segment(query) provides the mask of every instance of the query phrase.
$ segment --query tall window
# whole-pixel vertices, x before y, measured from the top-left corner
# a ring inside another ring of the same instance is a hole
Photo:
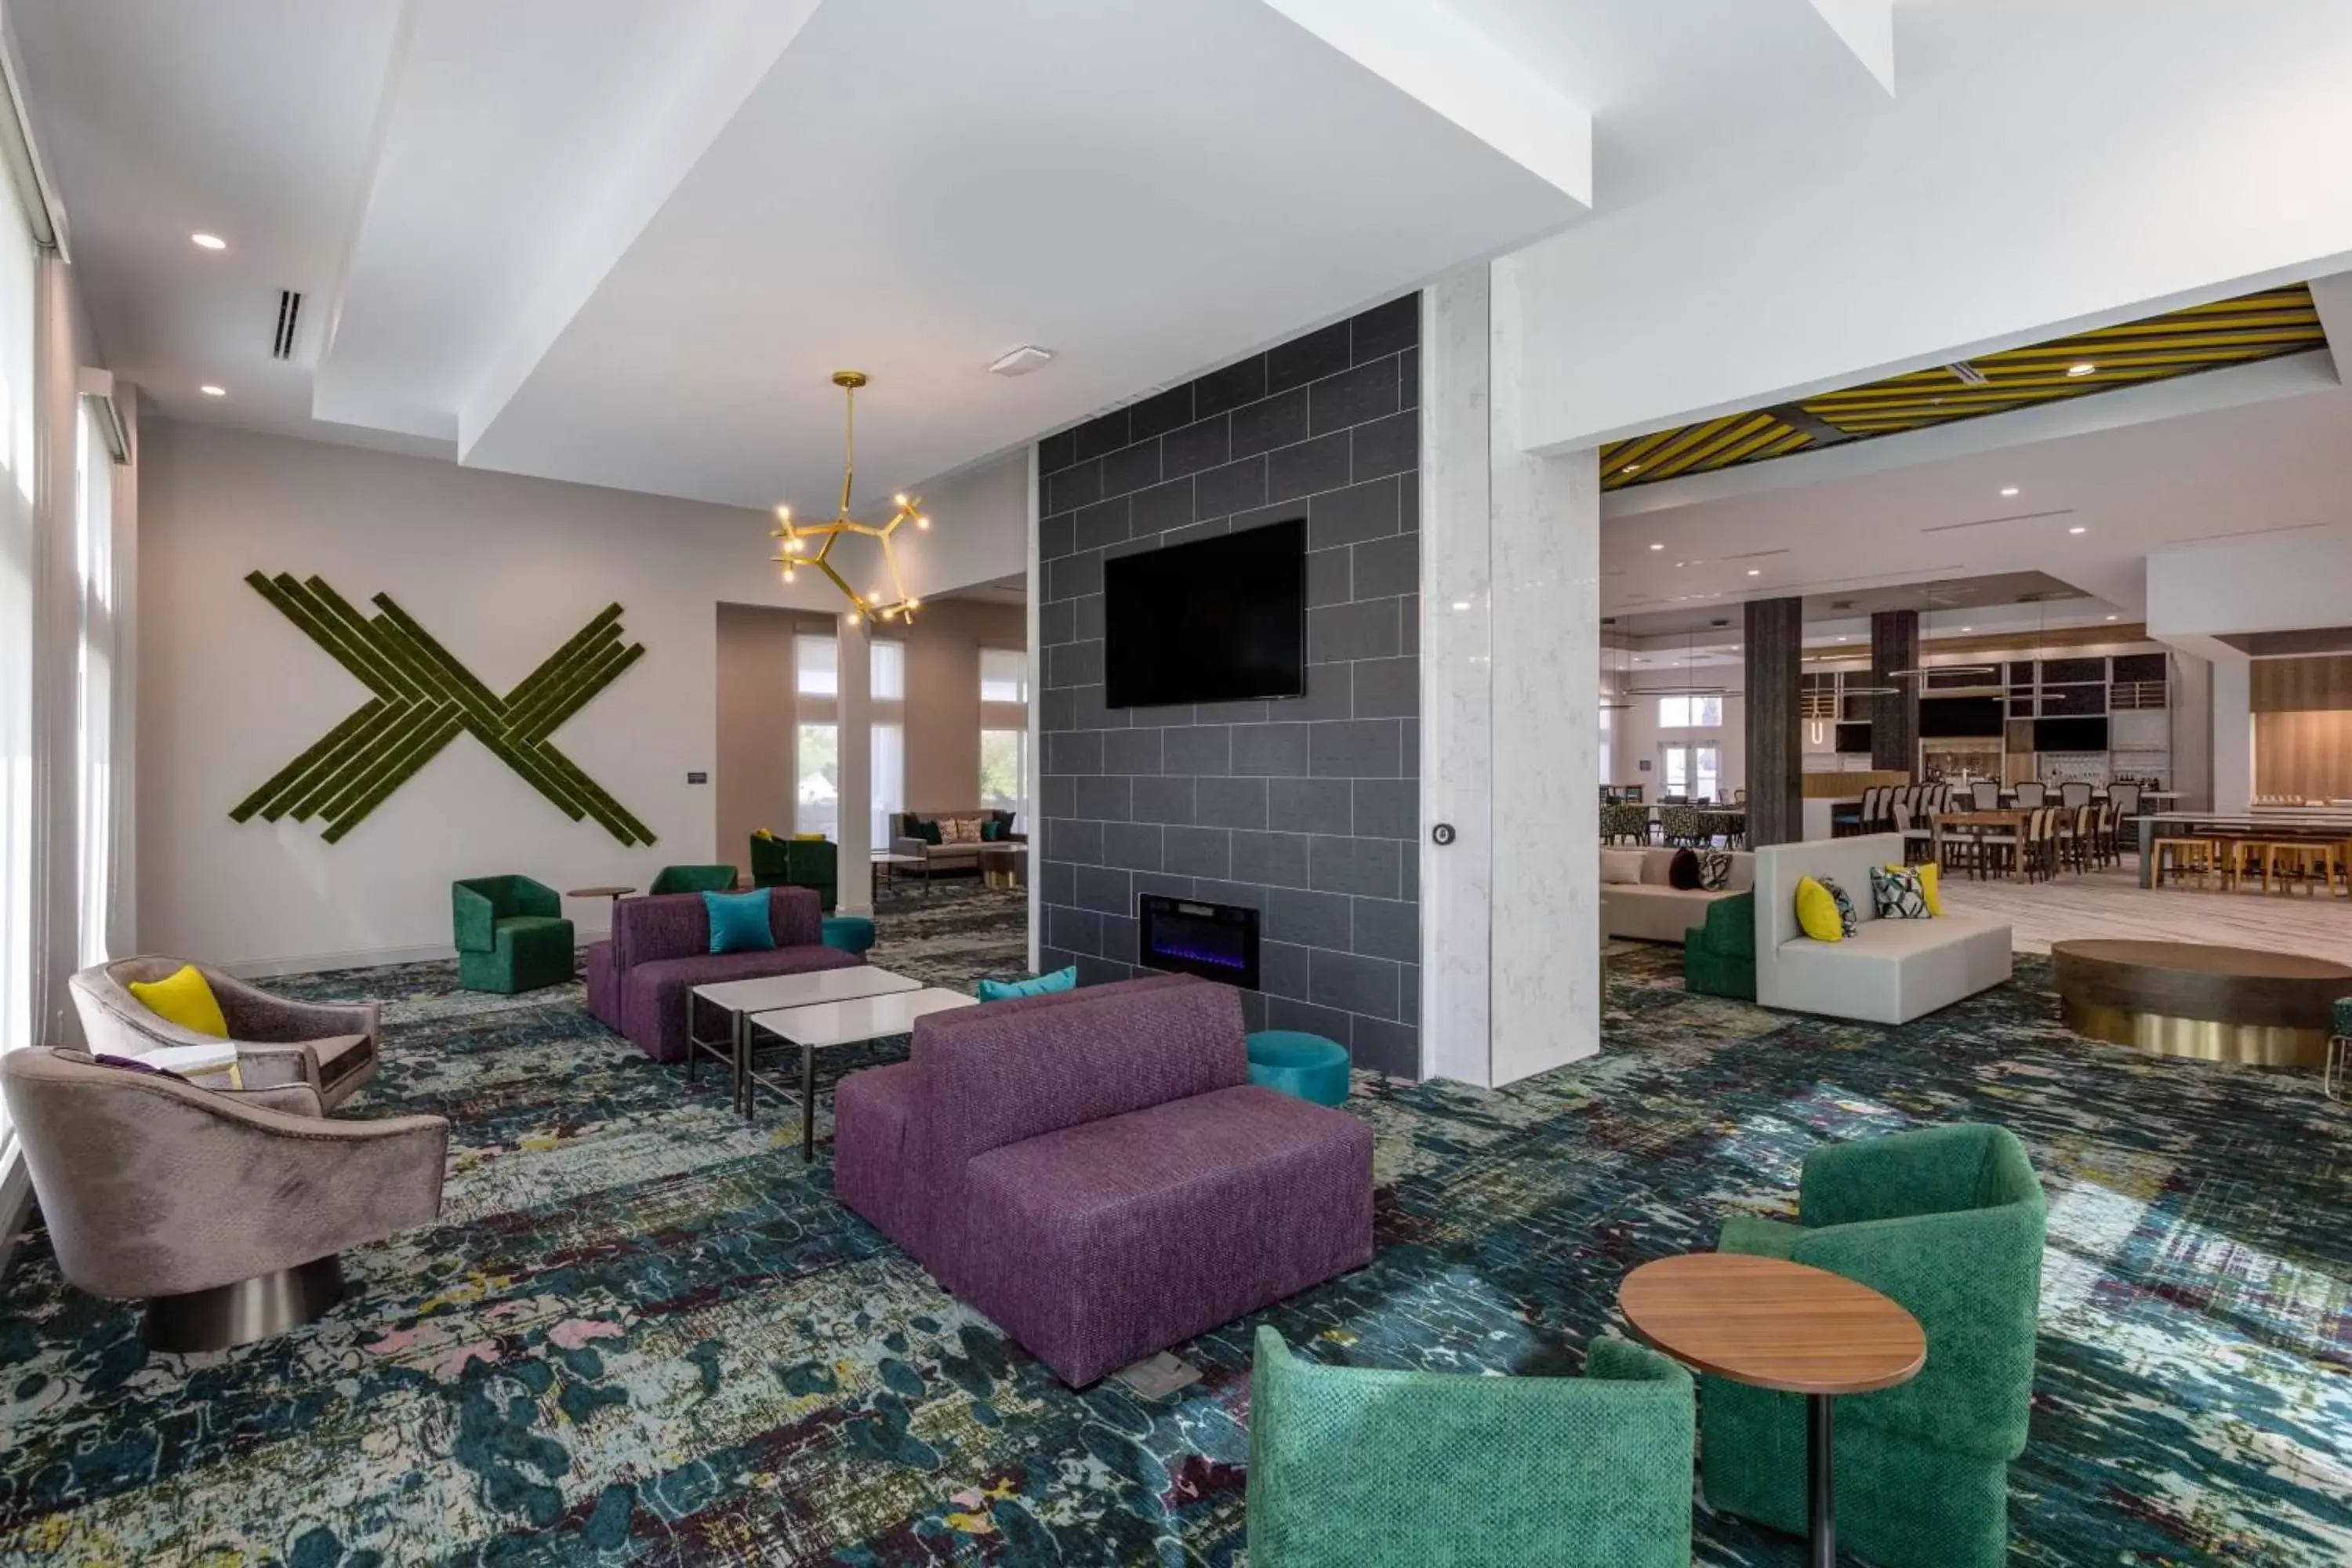
[[[1720,728],[1723,722],[1723,698],[1719,695],[1699,696],[1667,696],[1657,699],[1659,728]]]
[[[77,673],[77,762],[79,965],[87,966],[109,960],[107,931],[115,900],[114,873],[118,813],[112,753],[114,657],[116,647],[116,578],[112,531],[112,468],[92,410],[84,404],[78,421],[76,489],[76,544],[79,608]]]
[[[901,642],[877,638],[871,643],[869,658],[871,718],[869,845],[882,847],[889,843],[889,816],[905,809],[905,752],[906,645]]]
[[[1720,747],[1713,743],[1690,744],[1669,743],[1661,747],[1664,794],[1708,800],[1716,798],[1720,789]]]
[[[1015,830],[1024,830],[1029,783],[1028,756],[1028,658],[1026,650],[984,647],[980,650],[980,692],[982,717],[979,754],[980,804],[985,808],[1015,813]]]
[[[34,381],[37,262],[30,233],[13,182],[0,178],[0,1051],[31,1042],[36,1015],[32,979],[34,914],[33,866],[35,523],[33,512],[35,421]],[[0,1105],[0,1157],[5,1157],[12,1140]]]
[[[794,830],[837,838],[839,784],[837,730],[834,716],[838,689],[837,642],[834,637],[804,635],[794,637],[795,687],[800,721],[796,726]]]

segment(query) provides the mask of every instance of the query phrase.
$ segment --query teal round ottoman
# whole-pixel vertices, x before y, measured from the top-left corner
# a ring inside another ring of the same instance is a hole
[[[1249,1081],[1317,1103],[1335,1107],[1345,1103],[1350,1089],[1349,1053],[1346,1048],[1326,1038],[1304,1031],[1271,1030],[1250,1034],[1246,1041]]]
[[[823,919],[822,941],[824,945],[847,952],[864,954],[876,944],[876,930],[873,921],[865,917],[835,915]]]

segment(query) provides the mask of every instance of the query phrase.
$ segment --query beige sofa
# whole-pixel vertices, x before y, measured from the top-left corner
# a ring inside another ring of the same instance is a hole
[[[1827,1016],[1890,1024],[1905,1023],[2011,979],[2011,928],[2007,923],[1954,913],[1930,920],[1877,920],[1871,894],[1869,868],[1902,864],[1904,840],[1897,833],[1768,847],[1756,852],[1758,1001],[1765,1005]],[[1822,942],[1805,936],[1795,915],[1795,887],[1804,876],[1834,878],[1848,894],[1856,912],[1856,934],[1840,942]]]
[[[1625,938],[1682,944],[1688,929],[1704,923],[1709,904],[1751,889],[1754,878],[1754,857],[1747,852],[1733,852],[1731,872],[1725,887],[1718,890],[1681,890],[1669,886],[1669,870],[1677,849],[1660,847],[1618,850],[1603,847],[1603,867],[1612,854],[1641,856],[1641,880],[1637,883],[1602,882],[1601,904],[1601,931],[1604,938]]]

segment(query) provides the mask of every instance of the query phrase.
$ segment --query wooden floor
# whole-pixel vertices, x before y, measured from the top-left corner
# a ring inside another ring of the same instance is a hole
[[[2005,920],[2011,923],[2016,952],[2046,952],[2055,940],[2103,938],[2205,942],[2352,962],[2352,898],[2200,890],[2192,887],[2141,889],[2135,858],[2127,855],[2120,868],[2084,875],[2061,873],[2055,880],[2027,885],[2003,881],[1973,881],[1947,871],[1941,883],[1947,909]]]

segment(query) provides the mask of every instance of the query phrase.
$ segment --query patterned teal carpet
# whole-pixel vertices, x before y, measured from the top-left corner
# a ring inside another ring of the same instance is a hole
[[[507,1000],[456,993],[444,964],[284,982],[306,995],[379,995],[389,1001],[386,1071],[354,1111],[432,1110],[453,1120],[450,1180],[439,1225],[347,1256],[350,1299],[310,1330],[224,1355],[150,1354],[133,1310],[65,1288],[36,1231],[0,1285],[0,1563],[452,1563],[1229,1564],[1243,1562],[1248,1329],[1240,1322],[1182,1347],[1204,1381],[1160,1403],[1109,1384],[1073,1394],[831,1198],[825,1162],[804,1170],[781,1104],[746,1128],[707,1077],[695,1090],[587,1019],[575,986]],[[1330,1360],[1457,1371],[1568,1372],[1613,1317],[1615,1282],[1640,1260],[1709,1244],[1724,1213],[1784,1205],[1801,1153],[1816,1142],[1963,1118],[2002,1121],[2027,1140],[2053,1196],[2032,1446],[2011,1477],[2018,1563],[2314,1564],[2352,1562],[2352,1117],[2321,1100],[2314,1076],[2152,1063],[2060,1030],[2041,961],[2021,960],[2016,985],[1901,1030],[1793,1018],[1683,993],[1666,959],[1648,950],[1617,960],[1601,1057],[1497,1095],[1362,1080],[1353,1106],[1379,1132],[1379,1252],[1373,1266],[1265,1313],[1291,1340]],[[944,981],[1018,968],[1019,899],[946,888],[887,918],[879,961]],[[1794,1564],[1796,1542],[1702,1514],[1701,1563]]]

